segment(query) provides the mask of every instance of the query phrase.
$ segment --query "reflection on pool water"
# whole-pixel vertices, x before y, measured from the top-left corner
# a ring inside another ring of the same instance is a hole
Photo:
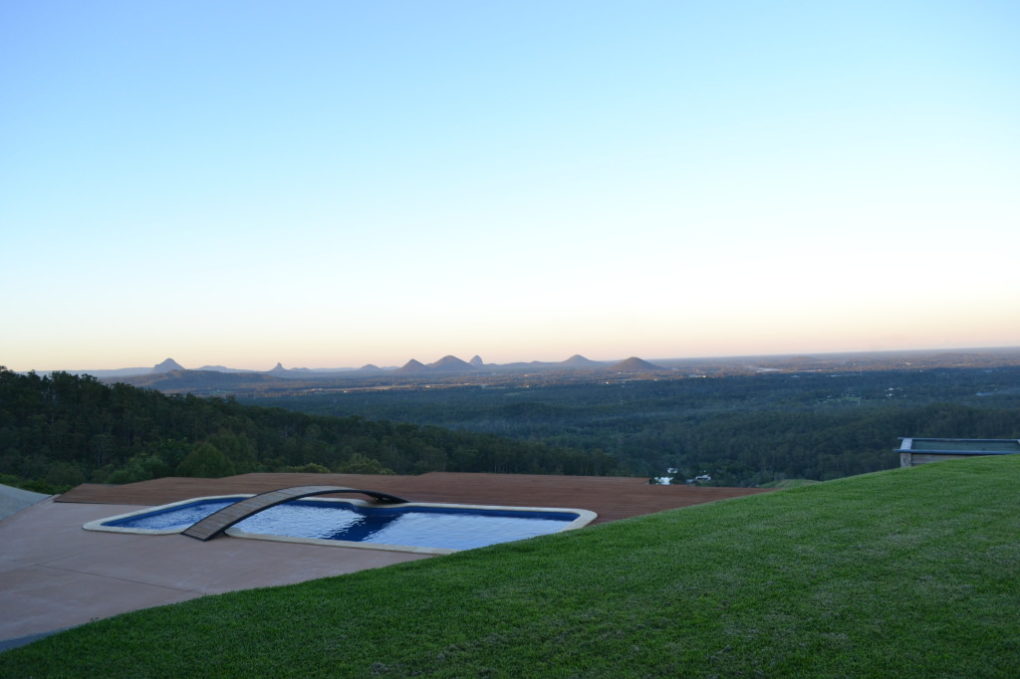
[[[595,518],[595,514],[586,510],[530,509],[453,505],[411,504],[381,507],[357,501],[342,501],[327,499],[300,499],[271,507],[241,521],[227,531],[231,536],[334,541],[372,546],[444,553],[523,539],[583,526]],[[152,533],[179,533],[210,514],[249,496],[233,496],[197,499],[101,520],[86,525],[86,529]]]
[[[101,520],[101,525],[111,527],[125,527],[154,531],[179,532],[216,511],[244,499],[243,497],[234,497],[218,499],[207,499],[181,504],[155,508],[149,511],[137,512],[118,519]]]

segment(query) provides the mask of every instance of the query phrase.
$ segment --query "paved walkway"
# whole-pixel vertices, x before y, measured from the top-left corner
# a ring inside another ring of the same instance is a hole
[[[81,526],[89,521],[140,509],[135,505],[70,504],[45,500],[0,520],[0,649],[4,641],[57,630],[130,611],[235,590],[289,584],[425,558],[429,555],[227,538],[203,543],[181,535],[153,536],[84,531]]]

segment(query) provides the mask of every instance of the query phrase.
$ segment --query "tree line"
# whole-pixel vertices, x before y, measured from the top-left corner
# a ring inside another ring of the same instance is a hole
[[[357,416],[338,417],[306,414],[275,407],[244,405],[231,398],[199,398],[191,395],[171,396],[122,384],[105,385],[92,377],[58,372],[51,375],[21,374],[0,367],[0,482],[55,493],[83,482],[123,483],[167,476],[217,477],[252,472],[419,473],[433,471],[598,475],[619,474],[625,470],[609,453],[504,438],[486,433],[458,432],[435,426],[372,420]]]

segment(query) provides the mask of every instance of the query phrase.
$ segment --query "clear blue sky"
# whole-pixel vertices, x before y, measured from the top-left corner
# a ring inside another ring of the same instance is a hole
[[[562,359],[577,352],[599,359],[1020,344],[1020,2],[821,2],[473,2],[418,1],[174,2],[10,0],[0,4],[0,294],[0,364],[18,370],[150,365],[170,355],[189,368],[219,362],[238,367],[384,365],[478,353],[487,361]]]

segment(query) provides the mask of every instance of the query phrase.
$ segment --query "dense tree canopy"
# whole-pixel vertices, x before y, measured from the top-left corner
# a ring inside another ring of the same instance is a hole
[[[981,368],[780,373],[709,378],[619,381],[522,387],[383,390],[301,394],[257,400],[312,413],[384,418],[494,434],[578,449],[609,452],[633,475],[660,475],[675,467],[686,479],[706,472],[723,485],[753,485],[788,478],[829,479],[898,466],[897,437],[1020,438],[1020,368],[1011,366]]]
[[[234,399],[167,395],[122,384],[106,385],[89,376],[19,374],[0,368],[0,475],[11,475],[6,482],[33,480],[38,490],[59,489],[85,481],[120,483],[170,475],[217,476],[256,471],[286,471],[372,473],[445,471],[656,476],[675,466],[683,479],[708,472],[721,485],[753,485],[788,478],[827,479],[895,467],[898,436],[1020,439],[1020,367],[970,369],[783,374],[498,388],[468,387],[309,393],[262,399],[248,406]]]
[[[19,374],[0,367],[0,473],[13,482],[32,480],[40,490],[62,489],[85,481],[123,483],[169,475],[214,477],[257,471],[328,471],[354,473],[412,473],[444,471],[605,475],[621,471],[613,457],[599,451],[581,451],[483,434],[450,431],[438,427],[367,420],[359,416],[343,417],[309,415],[280,409],[242,405],[232,399],[166,395],[121,384],[105,385],[91,376]]]

